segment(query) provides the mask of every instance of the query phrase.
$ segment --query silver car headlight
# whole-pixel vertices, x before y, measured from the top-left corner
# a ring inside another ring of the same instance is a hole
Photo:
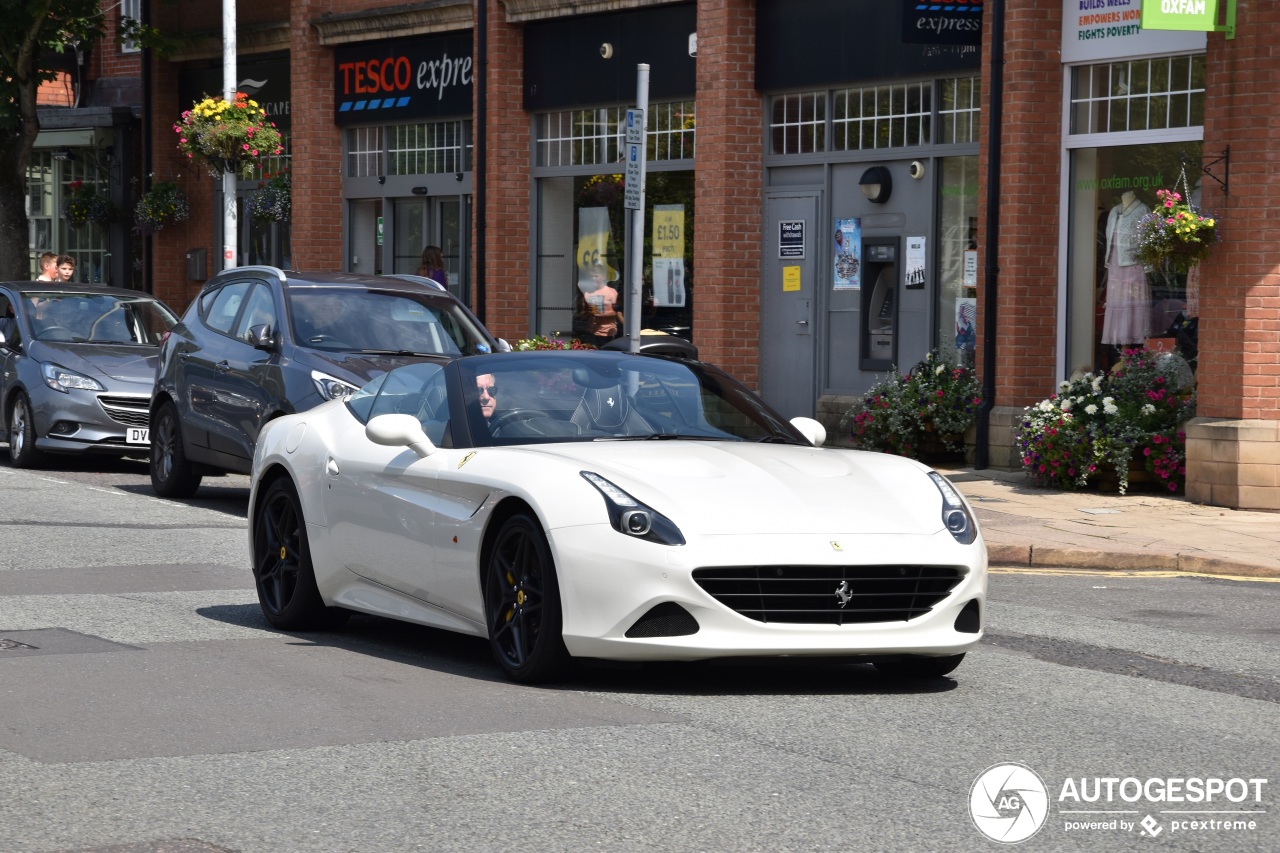
[[[64,394],[72,390],[96,391],[105,391],[105,387],[93,379],[76,372],[68,370],[54,363],[44,363],[41,367],[44,380],[49,387]]]
[[[961,496],[947,480],[939,474],[931,471],[928,475],[943,496],[942,519],[944,525],[958,543],[968,545],[975,541],[977,533],[977,526]]]
[[[619,532],[629,536],[665,545],[685,545],[685,539],[676,525],[668,518],[642,503],[608,480],[593,472],[581,471],[581,476],[594,486],[604,498],[611,525]]]
[[[358,388],[349,383],[319,371],[311,370],[311,377],[320,395],[326,400],[340,399],[354,393]]]

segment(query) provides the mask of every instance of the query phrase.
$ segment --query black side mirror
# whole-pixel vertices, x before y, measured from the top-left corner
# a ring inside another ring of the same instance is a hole
[[[257,349],[268,350],[274,349],[275,343],[272,327],[268,324],[262,324],[250,327],[248,334],[248,342]]]

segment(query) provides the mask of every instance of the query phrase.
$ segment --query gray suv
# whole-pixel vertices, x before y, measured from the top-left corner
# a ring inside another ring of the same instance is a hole
[[[415,361],[445,362],[460,356],[509,349],[491,336],[467,307],[438,283],[423,277],[300,272],[253,266],[224,271],[208,281],[161,347],[150,413],[150,472],[154,491],[165,498],[193,495],[205,474],[250,471],[256,438],[266,421],[351,394],[371,379],[398,366]]]

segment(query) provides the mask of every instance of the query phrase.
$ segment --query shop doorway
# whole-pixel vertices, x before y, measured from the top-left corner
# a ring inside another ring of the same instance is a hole
[[[820,197],[817,193],[791,193],[767,196],[766,200],[761,305],[761,387],[765,400],[786,417],[813,416],[817,399],[814,326],[819,288],[817,280],[818,216]]]

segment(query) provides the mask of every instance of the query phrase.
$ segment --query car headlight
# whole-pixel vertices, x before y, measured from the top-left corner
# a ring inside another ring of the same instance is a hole
[[[608,480],[593,472],[582,470],[581,475],[596,488],[604,497],[611,525],[620,533],[664,545],[685,545],[685,540],[678,528],[671,520],[636,499]]]
[[[52,363],[43,363],[42,368],[43,378],[48,386],[53,389],[65,393],[74,390],[97,391],[104,391],[105,387],[93,379]]]
[[[938,473],[930,471],[928,475],[943,496],[942,519],[944,525],[958,543],[967,545],[973,543],[977,534],[977,526],[962,498],[950,483]]]
[[[340,399],[356,392],[358,388],[349,383],[324,373],[312,369],[311,377],[320,395],[326,400]]]

